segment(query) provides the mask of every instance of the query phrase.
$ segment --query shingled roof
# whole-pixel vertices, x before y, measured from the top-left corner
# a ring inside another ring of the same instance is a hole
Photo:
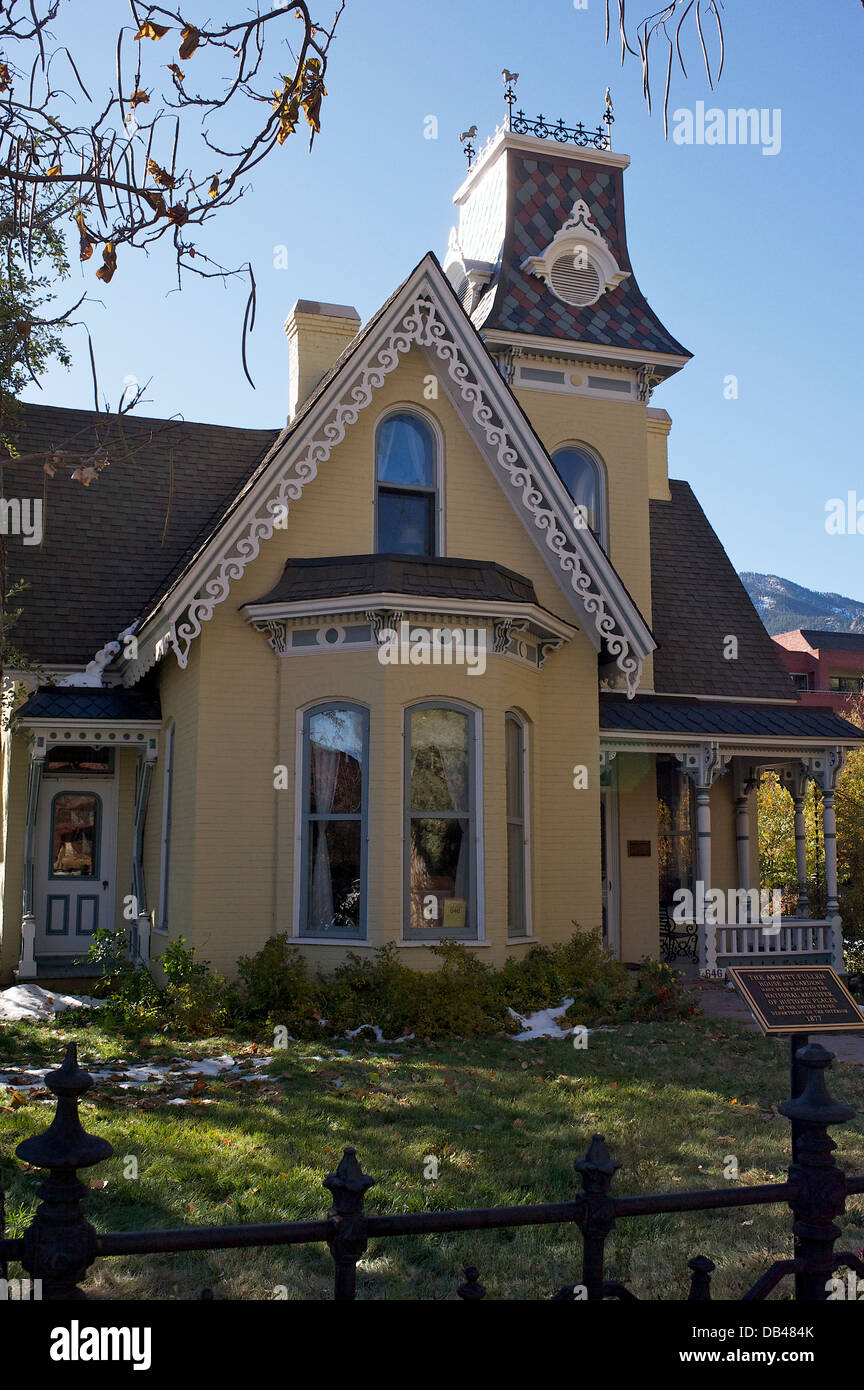
[[[277,584],[269,593],[254,601],[254,605],[303,601],[349,595],[388,594],[451,598],[460,601],[472,599],[537,605],[536,593],[530,580],[493,562],[451,557],[418,557],[395,554],[368,555],[288,560]]]
[[[735,736],[760,738],[813,738],[835,743],[864,742],[864,732],[829,709],[810,706],[794,707],[689,699],[665,699],[661,696],[639,695],[630,700],[618,693],[602,692],[600,696],[600,731],[689,734],[712,737]]]
[[[592,162],[508,149],[506,227],[500,272],[471,319],[484,331],[494,329],[578,342],[689,358],[691,354],[667,330],[646,301],[633,274],[626,243],[622,169],[612,166],[604,167]],[[632,273],[617,287],[588,307],[575,307],[559,299],[543,280],[521,266],[527,257],[541,256],[569,217],[574,204],[581,199],[588,204],[594,224],[606,240],[621,269]]]
[[[732,698],[797,700],[796,693],[777,646],[767,632],[722,545],[687,482],[670,480],[671,501],[650,500],[652,596],[652,630],[659,647],[654,654],[654,686],[662,694],[702,694]],[[731,635],[738,639],[738,659],[724,658],[725,638]]]
[[[46,664],[83,665],[145,610],[153,596],[164,589],[181,570],[277,436],[277,432],[127,416],[122,427],[131,443],[143,445],[125,462],[117,438],[114,463],[86,488],[59,472],[46,480],[38,464],[4,463],[4,496],[32,497],[44,493],[43,545],[24,546],[19,538],[9,537],[9,579],[22,579],[27,586],[15,603],[22,611],[9,636],[23,653]],[[20,453],[94,448],[108,418],[95,412],[22,403],[15,423]]]

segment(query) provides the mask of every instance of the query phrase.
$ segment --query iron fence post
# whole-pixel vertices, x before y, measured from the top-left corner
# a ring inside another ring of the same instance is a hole
[[[346,1147],[335,1174],[327,1175],[322,1184],[332,1193],[333,1205],[328,1215],[333,1227],[333,1233],[327,1240],[334,1263],[334,1301],[350,1301],[356,1298],[356,1264],[367,1248],[367,1224],[363,1208],[365,1192],[376,1183],[373,1178],[364,1174],[353,1147]]]
[[[80,1203],[88,1191],[77,1177],[76,1170],[93,1166],[111,1156],[114,1150],[107,1140],[87,1134],[81,1125],[78,1111],[79,1099],[94,1084],[89,1074],[78,1067],[76,1043],[69,1043],[61,1068],[46,1075],[46,1084],[57,1098],[56,1112],[49,1129],[18,1144],[15,1155],[30,1165],[49,1170],[49,1177],[39,1184],[38,1192],[42,1200],[24,1235],[21,1263],[31,1278],[42,1280],[42,1297],[46,1300],[81,1300],[87,1297],[77,1286],[96,1257],[96,1232],[84,1216]]]
[[[789,1180],[796,1190],[789,1203],[793,1213],[796,1260],[802,1267],[795,1272],[795,1299],[814,1301],[827,1301],[829,1283],[834,1267],[834,1244],[841,1234],[833,1219],[845,1210],[846,1178],[833,1156],[836,1145],[828,1133],[829,1126],[844,1123],[854,1116],[854,1108],[834,1099],[828,1091],[825,1073],[834,1056],[819,1044],[811,1044],[797,1052],[796,1060],[804,1081],[800,1095],[782,1103],[778,1108],[791,1121],[797,1132],[796,1154],[789,1168]]]
[[[604,1260],[605,1242],[615,1223],[614,1201],[610,1195],[611,1181],[621,1164],[610,1157],[603,1135],[595,1134],[584,1158],[575,1160],[574,1167],[580,1177],[584,1198],[583,1213],[579,1222],[583,1239],[583,1259],[582,1280],[589,1300],[602,1299],[605,1291]]]

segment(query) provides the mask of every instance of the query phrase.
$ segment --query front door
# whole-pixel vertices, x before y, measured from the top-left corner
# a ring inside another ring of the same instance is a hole
[[[40,787],[35,870],[36,956],[85,955],[96,928],[113,928],[116,858],[116,795],[114,779],[100,779],[98,785],[90,779],[45,777]]]

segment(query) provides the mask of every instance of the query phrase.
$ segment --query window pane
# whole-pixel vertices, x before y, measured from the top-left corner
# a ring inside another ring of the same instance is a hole
[[[589,529],[596,534],[599,529],[598,488],[599,484],[597,468],[593,460],[583,451],[573,448],[567,448],[558,451],[553,457],[553,464],[574,503],[585,507]]]
[[[433,495],[402,493],[380,490],[378,496],[378,554],[389,554],[430,555],[433,551]]]
[[[346,929],[360,932],[362,884],[361,853],[362,822],[358,819],[347,821],[313,821],[307,823],[307,907],[305,929],[312,934],[320,934],[335,928],[344,933]]]
[[[314,713],[309,720],[310,755],[309,760],[309,812],[313,814],[360,814],[362,807],[362,773],[364,720],[361,711],[349,709],[330,709]]]
[[[508,817],[523,817],[523,732],[521,724],[512,716],[508,716],[506,720],[506,813]]]
[[[525,884],[524,827],[518,823],[510,823],[507,827],[507,853],[508,873],[507,898],[508,937],[525,935]]]
[[[45,763],[44,771],[48,773],[67,771],[110,774],[113,770],[113,749],[102,747],[56,745],[49,748]]]
[[[52,811],[52,876],[94,877],[96,872],[97,829],[98,801],[94,796],[63,794],[55,798]]]
[[[436,487],[435,442],[432,432],[426,424],[411,414],[396,414],[387,418],[380,426],[377,437],[377,474],[379,482],[431,488]]]
[[[470,823],[467,819],[443,818],[418,818],[411,821],[410,838],[410,871],[409,926],[413,929],[455,929],[469,927],[470,865]]]
[[[470,791],[468,753],[468,715],[456,710],[431,708],[413,711],[410,716],[410,807],[411,811],[440,812],[468,812]]]

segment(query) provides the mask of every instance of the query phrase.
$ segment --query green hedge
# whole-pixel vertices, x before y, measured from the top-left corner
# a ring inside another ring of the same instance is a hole
[[[485,963],[460,944],[450,943],[429,948],[441,964],[434,970],[420,973],[405,964],[393,944],[365,957],[352,953],[331,974],[310,976],[303,956],[284,933],[270,938],[256,955],[240,957],[236,985],[211,970],[181,938],[171,944],[161,959],[168,984],[159,988],[143,966],[128,968],[116,942],[101,941],[98,946],[109,1002],[99,1021],[125,1029],[157,1030],[183,1037],[207,1036],[229,1027],[258,1034],[280,1028],[292,1037],[319,1038],[377,1026],[388,1039],[410,1034],[422,1040],[519,1032],[520,1026],[512,1011],[522,1014],[572,1001],[565,1014],[569,1023],[589,1026],[682,1017],[694,1011],[678,977],[669,967],[646,957],[635,972],[629,971],[602,947],[598,936],[577,930],[568,942],[550,947],[532,945],[522,957],[508,959],[500,970]]]

